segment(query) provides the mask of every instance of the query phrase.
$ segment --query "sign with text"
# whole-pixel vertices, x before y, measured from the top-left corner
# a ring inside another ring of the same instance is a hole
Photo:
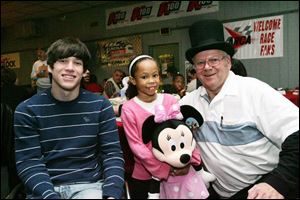
[[[5,54],[1,55],[1,68],[20,68],[20,54],[18,53],[11,53],[9,54]]]
[[[224,34],[225,40],[231,43],[237,51],[234,57],[240,59],[264,58],[277,57],[283,57],[283,15],[279,15],[281,16],[277,16],[248,20],[240,21],[236,22],[224,23]]]
[[[102,66],[113,67],[121,67],[129,65],[129,62],[132,57],[138,55],[142,53],[142,48],[141,37],[140,35],[138,36],[123,37],[119,38],[111,39],[100,41],[98,43],[99,51],[99,55],[101,63]]]
[[[177,18],[214,12],[218,11],[218,1],[153,1],[129,6],[110,9],[106,10],[106,29],[110,29],[127,26],[145,23],[171,19]]]

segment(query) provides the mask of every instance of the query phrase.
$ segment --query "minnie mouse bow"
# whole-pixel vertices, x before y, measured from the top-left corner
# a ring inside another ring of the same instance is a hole
[[[175,119],[182,120],[183,118],[183,116],[181,112],[180,111],[180,105],[177,103],[171,106],[169,110],[165,110],[167,109],[162,105],[156,105],[155,108],[155,115],[154,120],[156,123],[160,123],[171,119]]]

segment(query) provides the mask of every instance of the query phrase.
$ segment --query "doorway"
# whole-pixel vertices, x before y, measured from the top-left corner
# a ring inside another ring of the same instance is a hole
[[[167,70],[171,70],[175,72],[175,73],[179,71],[179,47],[178,43],[173,43],[169,44],[157,45],[149,46],[149,54],[158,61],[159,66],[161,71],[162,78],[163,80],[167,78]]]

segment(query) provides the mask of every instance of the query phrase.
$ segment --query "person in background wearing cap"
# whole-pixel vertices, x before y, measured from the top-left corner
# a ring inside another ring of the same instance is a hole
[[[192,47],[186,51],[186,59],[193,64],[196,70],[197,78],[204,84],[196,90],[188,94],[180,100],[180,104],[194,106],[203,115],[204,123],[198,130],[195,136],[198,143],[204,164],[209,172],[215,175],[217,179],[210,188],[211,198],[248,198],[252,199],[271,198],[299,198],[298,190],[299,178],[299,108],[267,84],[254,78],[235,75],[230,69],[232,65],[231,59],[235,52],[231,44],[224,41],[223,24],[218,20],[204,20],[194,23],[189,29],[189,33]]]
[[[23,102],[16,108],[14,125],[15,129],[15,145],[16,165],[19,176],[26,187],[27,198],[45,199],[49,198],[54,199],[63,198],[94,199],[111,198],[120,199],[123,193],[124,179],[124,161],[120,146],[114,112],[110,103],[105,97],[94,94],[81,88],[80,84],[83,74],[87,69],[87,64],[91,56],[85,44],[74,38],[64,38],[58,40],[51,45],[47,52],[48,58],[49,70],[52,74],[52,87],[41,93],[36,94],[28,100]]]
[[[163,79],[163,83],[164,85],[168,84],[172,84],[174,76],[177,74],[177,69],[173,66],[168,66],[166,72],[167,72],[166,76],[167,77]]]

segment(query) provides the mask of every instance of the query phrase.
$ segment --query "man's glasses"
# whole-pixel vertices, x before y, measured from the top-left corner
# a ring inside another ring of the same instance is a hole
[[[208,60],[199,60],[199,61],[194,63],[194,67],[198,69],[203,69],[205,67],[206,63],[210,66],[216,66],[220,64],[221,60],[223,60],[226,56],[226,55],[219,58],[217,57],[213,57],[206,59]]]

